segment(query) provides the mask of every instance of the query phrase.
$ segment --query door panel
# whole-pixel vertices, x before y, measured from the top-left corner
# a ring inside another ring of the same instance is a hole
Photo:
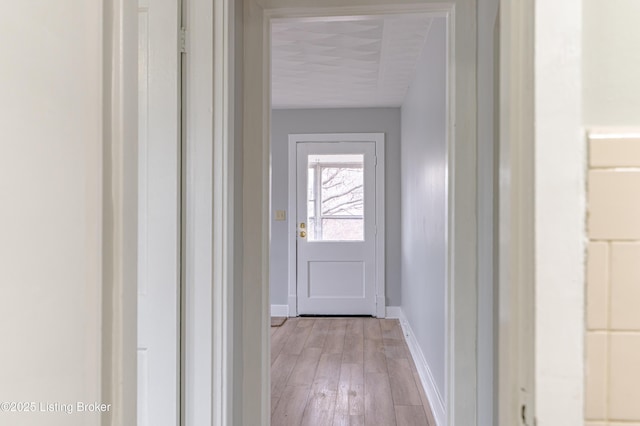
[[[335,297],[350,298],[362,298],[366,296],[365,285],[365,262],[361,261],[344,261],[340,262],[328,261],[308,261],[309,272],[308,281],[308,293],[310,298],[318,297],[331,298]],[[336,276],[341,279],[335,279]]]
[[[179,284],[180,280],[179,251],[179,187],[179,159],[180,145],[179,133],[178,4],[177,0],[140,0],[138,4],[139,40],[138,74],[139,78],[139,177],[138,294],[138,426],[177,426],[179,418]]]
[[[310,142],[297,144],[297,218],[298,222],[297,245],[297,297],[299,314],[375,314],[375,227],[376,223],[375,204],[375,142]]]

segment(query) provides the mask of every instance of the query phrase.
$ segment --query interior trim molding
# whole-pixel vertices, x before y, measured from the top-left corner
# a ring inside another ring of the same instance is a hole
[[[399,306],[386,306],[386,318],[389,319],[401,319],[402,311],[401,307]]]
[[[137,409],[137,333],[138,191],[137,187],[138,165],[138,74],[138,5],[132,0],[104,0],[103,19],[103,79],[102,83],[103,113],[102,117],[104,150],[102,157],[103,176],[102,213],[102,315],[103,326],[101,337],[102,348],[101,392],[106,403],[111,403],[113,407],[109,417],[112,424],[135,424]]]
[[[421,349],[415,337],[408,320],[405,315],[401,307],[387,307],[387,318],[390,318],[392,314],[397,314],[402,330],[420,378],[421,383],[425,392],[437,426],[445,426],[447,417],[445,405],[443,397],[438,390],[433,375]]]
[[[276,305],[272,304],[271,307],[271,316],[274,317],[289,317],[289,306],[285,304],[286,305]]]

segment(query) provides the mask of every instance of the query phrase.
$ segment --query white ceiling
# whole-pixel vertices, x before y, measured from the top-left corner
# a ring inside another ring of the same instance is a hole
[[[396,107],[402,104],[408,87],[413,79],[415,67],[423,48],[432,20],[428,15],[396,15],[313,22],[288,21],[275,21],[272,26],[272,107],[277,108],[391,107]]]

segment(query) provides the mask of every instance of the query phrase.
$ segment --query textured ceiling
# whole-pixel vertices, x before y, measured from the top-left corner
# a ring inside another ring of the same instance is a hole
[[[277,108],[312,108],[400,106],[414,75],[414,71],[428,34],[432,19],[425,15],[394,15],[382,17],[357,18],[334,21],[307,22],[291,21],[275,21],[272,26],[272,107]]]

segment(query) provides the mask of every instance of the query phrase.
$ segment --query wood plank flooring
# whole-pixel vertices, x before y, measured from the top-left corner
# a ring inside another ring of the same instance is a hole
[[[369,318],[290,318],[280,327],[271,327],[271,425],[276,426],[361,426],[435,426],[433,418],[416,369],[397,320]]]

